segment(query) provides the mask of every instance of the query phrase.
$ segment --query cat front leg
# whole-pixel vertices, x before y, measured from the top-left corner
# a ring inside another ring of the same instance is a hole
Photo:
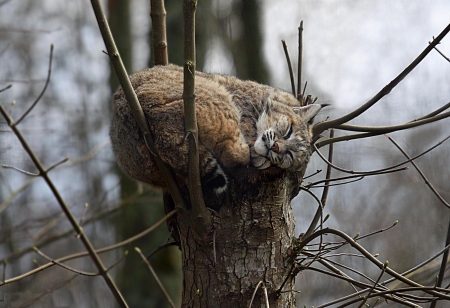
[[[240,166],[247,166],[250,162],[250,152],[249,147],[244,138],[241,136],[233,140],[228,140],[221,145],[219,151],[220,155],[219,159],[226,168],[234,168]]]

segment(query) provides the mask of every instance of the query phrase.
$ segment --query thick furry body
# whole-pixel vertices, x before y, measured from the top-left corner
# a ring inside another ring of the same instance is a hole
[[[201,174],[204,185],[210,183],[215,191],[219,193],[226,189],[227,178],[226,173],[237,167],[252,166],[262,169],[275,166],[286,169],[299,170],[309,162],[311,135],[309,124],[320,109],[320,104],[300,108],[298,101],[289,93],[270,87],[228,76],[214,75],[197,72],[195,81],[196,111],[198,125]],[[154,136],[156,149],[161,159],[173,168],[180,184],[184,186],[187,173],[187,158],[188,149],[185,140],[183,102],[183,69],[173,65],[167,65],[144,70],[131,76],[131,81]],[[139,180],[161,187],[165,186],[163,179],[156,166],[152,156],[147,149],[124,95],[120,88],[114,97],[115,107],[110,134],[114,151],[119,164],[129,175]]]

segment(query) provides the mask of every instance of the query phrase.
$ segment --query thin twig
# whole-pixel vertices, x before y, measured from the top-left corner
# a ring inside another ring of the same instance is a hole
[[[326,176],[325,180],[326,182],[322,195],[321,202],[323,207],[325,207],[329,189],[329,182],[326,181],[329,180],[330,180],[332,171],[331,165],[327,165],[327,169]],[[333,160],[333,154],[334,146],[332,143],[329,147],[328,160],[331,164]],[[333,138],[334,136],[334,129],[331,129],[330,132],[330,136],[328,137]]]
[[[96,250],[97,255],[98,254],[110,251],[121,247],[131,243],[146,235],[154,230],[168,219],[169,219],[180,212],[179,207],[170,212],[151,227],[140,233],[119,243]],[[54,265],[53,263],[48,263],[40,267],[23,274],[7,280],[3,280],[3,282],[0,282],[0,286],[18,281],[41,271],[50,267]],[[82,252],[60,258],[54,261],[62,262],[86,256],[90,254],[87,252]]]
[[[405,276],[413,272],[429,263],[441,255],[446,251],[448,251],[450,247],[450,244],[443,249],[428,259],[414,267],[400,274],[403,276]],[[322,308],[330,306],[342,301],[346,300],[364,293],[368,291],[368,288],[367,288],[336,300],[334,300],[323,305],[316,307],[318,308]],[[381,285],[385,285],[394,281],[396,281],[394,277],[382,282]]]
[[[303,240],[303,238],[307,238],[313,233],[318,222],[322,217],[323,219],[323,209],[324,207],[321,201],[317,196],[308,189],[303,188],[301,189],[307,192],[315,199],[318,204],[318,208],[314,217],[312,221],[311,222],[309,227],[305,233],[302,237]]]
[[[381,229],[364,235],[363,236],[359,236],[356,240],[358,241],[364,238],[380,233],[384,232],[394,227],[398,224],[398,220],[396,220],[392,225],[386,228]]]
[[[428,118],[432,117],[439,114],[444,111],[450,108],[450,102],[441,107],[424,116],[419,118],[412,121],[411,122]]]
[[[349,181],[338,183],[339,184],[346,184],[364,179],[366,175],[349,175],[351,176],[346,176],[335,178],[330,179],[326,179],[314,182],[311,182],[305,185],[303,185],[307,188],[327,187],[325,186],[327,185],[331,186],[333,185],[328,183],[333,182],[346,180],[350,180]],[[317,186],[317,185],[322,183],[326,183],[322,186]],[[379,175],[377,174],[372,174],[375,175]]]
[[[172,308],[174,308],[176,307],[174,303],[167,292],[156,273],[153,268],[151,264],[143,254],[141,250],[137,247],[134,248],[141,257],[143,261],[148,267],[150,271],[155,279],[158,285],[168,301]]]
[[[9,89],[12,87],[12,84],[7,85],[5,88],[0,89],[0,93]]]
[[[435,46],[434,48],[443,58],[449,62],[450,62],[450,58],[448,57]],[[429,42],[430,44],[432,43],[430,42]]]
[[[262,283],[263,285],[263,281],[259,281],[256,287],[255,286],[255,290],[254,290],[251,298],[250,301],[248,308],[251,308],[253,303],[253,301],[255,297],[257,291],[261,285]]]
[[[102,276],[116,299],[116,300],[121,307],[128,307],[124,299],[112,278],[107,271],[102,261],[96,252],[89,239],[80,226],[75,218],[53,182],[50,178],[47,171],[42,164],[30,146],[25,138],[19,130],[11,117],[6,112],[2,105],[0,103],[0,112],[16,136],[31,159],[41,177],[43,178],[57,200],[60,206],[76,233],[76,234],[80,234],[80,239],[85,247],[98,270],[100,275]],[[21,119],[25,118],[22,115]]]
[[[61,165],[68,161],[70,159],[67,157],[65,158],[51,166],[47,168],[46,172],[49,172],[60,165]]]
[[[425,183],[432,191],[441,202],[448,208],[450,208],[450,204],[440,195],[425,175],[413,160],[411,160],[411,163],[415,168],[425,182]],[[402,153],[407,159],[411,159],[411,158],[397,142],[391,137],[387,135],[386,136]]]
[[[34,247],[34,249],[38,254],[46,259],[46,260],[74,273],[86,276],[97,276],[100,274],[98,273],[85,272],[83,271],[74,269],[51,258],[45,254],[36,247]]]
[[[303,19],[300,23],[298,30],[298,72],[297,83],[298,81],[297,88],[297,98],[300,102],[301,106],[303,106],[303,100],[304,90],[302,93],[302,61],[303,41],[303,36],[302,38],[303,30]],[[305,89],[306,87],[306,82],[305,84]]]
[[[267,289],[264,283],[263,282],[263,286],[264,296],[266,308],[270,308],[269,302]]]
[[[341,167],[339,167],[328,161],[323,155],[317,148],[316,145],[313,145],[317,153],[322,160],[329,165],[330,165],[335,169],[344,172],[352,174],[363,175],[372,175],[377,174],[390,170],[394,172],[406,170],[409,169],[406,167],[397,169],[393,169],[395,168],[406,163],[410,161],[410,160],[407,161],[397,165],[381,169],[369,171],[357,171],[345,169]]]
[[[377,266],[382,269],[384,265],[365,249],[360,245],[351,237],[342,231],[330,228],[325,228],[314,233],[308,237],[303,239],[297,248],[299,250],[303,249],[306,245],[314,239],[324,234],[333,234],[338,236],[342,238],[354,248],[360,252],[371,262]],[[391,269],[387,267],[386,271],[388,274],[408,285],[416,287],[423,287],[423,286],[405,277]],[[438,292],[430,290],[425,291],[432,295],[449,300],[450,300],[450,296],[448,296]]]
[[[389,263],[387,260],[384,264],[384,265],[383,269],[382,269],[380,274],[374,284],[372,288],[371,288],[366,296],[364,296],[363,300],[359,306],[357,307],[359,308],[363,307],[367,300],[373,292],[374,291],[376,286],[377,286]],[[377,295],[379,295],[378,292]]]
[[[436,287],[441,287],[444,279],[446,267],[449,254],[449,250],[446,250],[443,255],[441,264],[440,268],[436,285]],[[446,240],[445,245],[446,246],[450,245],[450,223],[449,223]],[[430,308],[435,308],[438,300],[434,300],[430,306]]]
[[[323,171],[321,169],[317,169],[319,170],[315,170],[317,171],[307,176],[303,177],[303,181],[304,180],[308,178],[312,177],[320,173],[321,172]]]
[[[13,166],[2,164],[1,167],[7,169],[12,169],[25,175],[33,177],[37,177],[41,175],[39,173],[35,173],[29,172],[19,168]]]
[[[40,100],[44,94],[50,81],[52,65],[53,53],[53,51],[54,47],[52,43],[50,49],[49,63],[48,72],[46,80],[43,88],[41,92],[33,103],[25,112],[16,122],[15,125],[18,125],[28,114],[36,105]]]
[[[380,134],[388,133],[407,129],[412,128],[441,120],[450,117],[450,112],[448,112],[430,117],[424,118],[420,120],[411,121],[403,124],[398,125],[384,126],[360,126],[347,124],[337,125],[335,128],[348,131],[361,132]]]
[[[437,143],[436,144],[425,151],[403,162],[393,166],[375,171],[378,172],[382,172],[386,170],[393,169],[405,164],[411,162],[424,155],[433,150],[442,144],[449,139],[450,139],[450,135],[445,138]],[[318,149],[317,145],[313,145],[315,150],[317,151],[320,157],[324,160],[326,160],[322,154],[318,151],[316,150]],[[365,174],[362,172],[357,172],[351,171],[348,173]],[[335,139],[340,138],[338,137],[336,138],[332,138]],[[347,169],[342,169],[345,170]],[[342,171],[345,172],[347,171]]]
[[[314,267],[311,267],[307,269],[325,274],[325,275],[334,277],[348,282],[352,284],[361,288],[365,288],[364,290],[353,293],[346,297],[341,298],[333,301],[333,304],[340,302],[344,300],[349,297],[355,297],[365,293],[369,291],[372,287],[372,285],[360,282],[351,278],[352,277],[344,276],[340,275],[333,272],[326,271],[322,269]],[[395,297],[390,294],[394,293],[397,291],[389,290],[382,290],[374,289],[374,293],[373,296],[378,296],[381,292],[381,296],[385,297],[385,298],[409,307],[417,308],[417,305],[410,302]],[[317,308],[322,308],[330,306],[331,302],[321,305],[317,306]],[[426,289],[427,287],[417,287],[414,289],[419,290]],[[359,297],[352,302],[357,302],[361,300]],[[386,294],[382,293],[384,292],[389,292]],[[348,306],[346,304],[341,307]]]
[[[153,251],[146,256],[147,259],[151,259],[151,257],[161,250],[167,247],[179,245],[179,243],[177,242],[168,242],[159,246]]]
[[[422,61],[429,53],[447,34],[450,30],[450,23],[428,46],[424,49],[414,61],[403,70],[400,74],[381,90],[372,98],[364,104],[355,110],[335,120],[317,123],[313,128],[314,140],[324,131],[330,128],[336,127],[351,120],[355,118],[363,113],[376,103],[382,98],[388,94]]]
[[[292,91],[293,96],[296,96],[295,86],[295,82],[293,72],[292,66],[287,45],[284,39],[281,40],[285,55],[288,67],[290,79]]]
[[[83,206],[83,211],[80,218],[79,223],[80,226],[83,226],[84,221],[85,217],[85,215],[89,206],[89,203],[85,203],[84,208]]]
[[[307,189],[304,190],[308,192],[315,198],[319,205],[314,217],[309,227],[306,232],[303,236],[305,238],[311,235],[314,231],[319,219],[323,218],[323,211],[328,194],[329,188],[329,184],[327,183],[323,191],[322,195],[321,200],[320,200],[313,194]],[[326,180],[331,178],[331,166],[333,158],[333,146],[331,145],[330,144],[328,156],[328,161],[331,163],[327,165]],[[330,137],[331,139],[334,135],[334,130],[330,130]]]

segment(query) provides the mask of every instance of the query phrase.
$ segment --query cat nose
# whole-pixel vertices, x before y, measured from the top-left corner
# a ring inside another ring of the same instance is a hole
[[[278,143],[275,142],[271,148],[272,151],[276,153],[279,153],[279,148]]]

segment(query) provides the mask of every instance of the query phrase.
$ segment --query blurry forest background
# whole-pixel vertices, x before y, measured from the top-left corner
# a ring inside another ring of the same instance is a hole
[[[37,97],[44,84],[47,72],[50,44],[55,46],[51,82],[42,100],[19,127],[43,162],[49,166],[66,157],[71,159],[49,174],[77,217],[83,217],[83,226],[97,249],[122,241],[149,227],[164,215],[161,192],[140,184],[124,175],[115,164],[108,137],[112,94],[119,84],[111,69],[90,3],[86,0],[59,1],[55,0],[0,0],[0,89],[11,83],[13,88],[0,93],[0,101],[17,119]],[[303,0],[259,1],[255,0],[199,1],[197,16],[197,69],[207,72],[231,74],[291,91],[281,40],[286,39],[295,67],[299,21],[304,20],[303,79],[308,81],[307,93],[319,97],[319,102],[332,104],[321,116],[338,117],[365,102],[406,67],[449,22],[450,2],[446,0],[376,0],[349,1]],[[448,211],[424,184],[412,167],[400,173],[370,177],[355,183],[330,188],[326,211],[332,215],[325,225],[339,229],[351,235],[368,233],[386,227],[399,220],[395,228],[360,242],[370,252],[380,254],[379,261],[389,260],[391,267],[400,273],[419,263],[443,248],[450,215]],[[0,261],[8,260],[4,276],[9,279],[47,262],[31,249],[36,245],[53,259],[81,251],[82,247],[45,183],[4,167],[0,172]],[[115,301],[101,278],[81,276],[55,266],[18,282],[0,287],[0,307],[114,307]],[[434,51],[397,88],[362,117],[354,120],[354,124],[369,125],[396,124],[418,118],[450,101],[450,63]],[[137,245],[147,255],[166,241],[168,230],[163,226],[139,241],[102,255],[105,264],[113,264],[122,258],[125,250],[131,251],[112,271],[120,289],[131,307],[164,307],[168,305],[153,278],[134,250]],[[153,65],[150,50],[150,9],[148,0],[104,0],[110,23],[124,61],[130,73]],[[341,143],[335,146],[335,164],[353,170],[372,170],[405,160],[384,136]],[[350,286],[317,273],[308,272],[298,275],[298,306],[317,305],[353,292]],[[392,135],[412,157],[447,136],[449,130],[448,119],[419,128]],[[449,144],[445,144],[417,161],[441,195],[450,200]],[[172,297],[179,303],[182,281],[178,248],[170,247],[155,254],[150,260]],[[183,56],[182,0],[166,0],[169,62],[180,64]],[[21,146],[4,121],[0,118],[0,163],[34,172],[34,168]],[[298,233],[304,232],[316,210],[315,201],[306,194],[301,194],[292,202]],[[413,277],[419,282],[432,286],[440,264],[434,263]],[[346,263],[376,278],[378,269],[360,258],[346,258]],[[87,271],[95,270],[88,257],[69,261],[70,266]],[[316,155],[310,163],[307,175],[325,167]],[[446,38],[438,48],[450,56],[450,38]],[[320,174],[306,181],[322,179],[325,175]],[[0,266],[0,281],[4,272]]]

